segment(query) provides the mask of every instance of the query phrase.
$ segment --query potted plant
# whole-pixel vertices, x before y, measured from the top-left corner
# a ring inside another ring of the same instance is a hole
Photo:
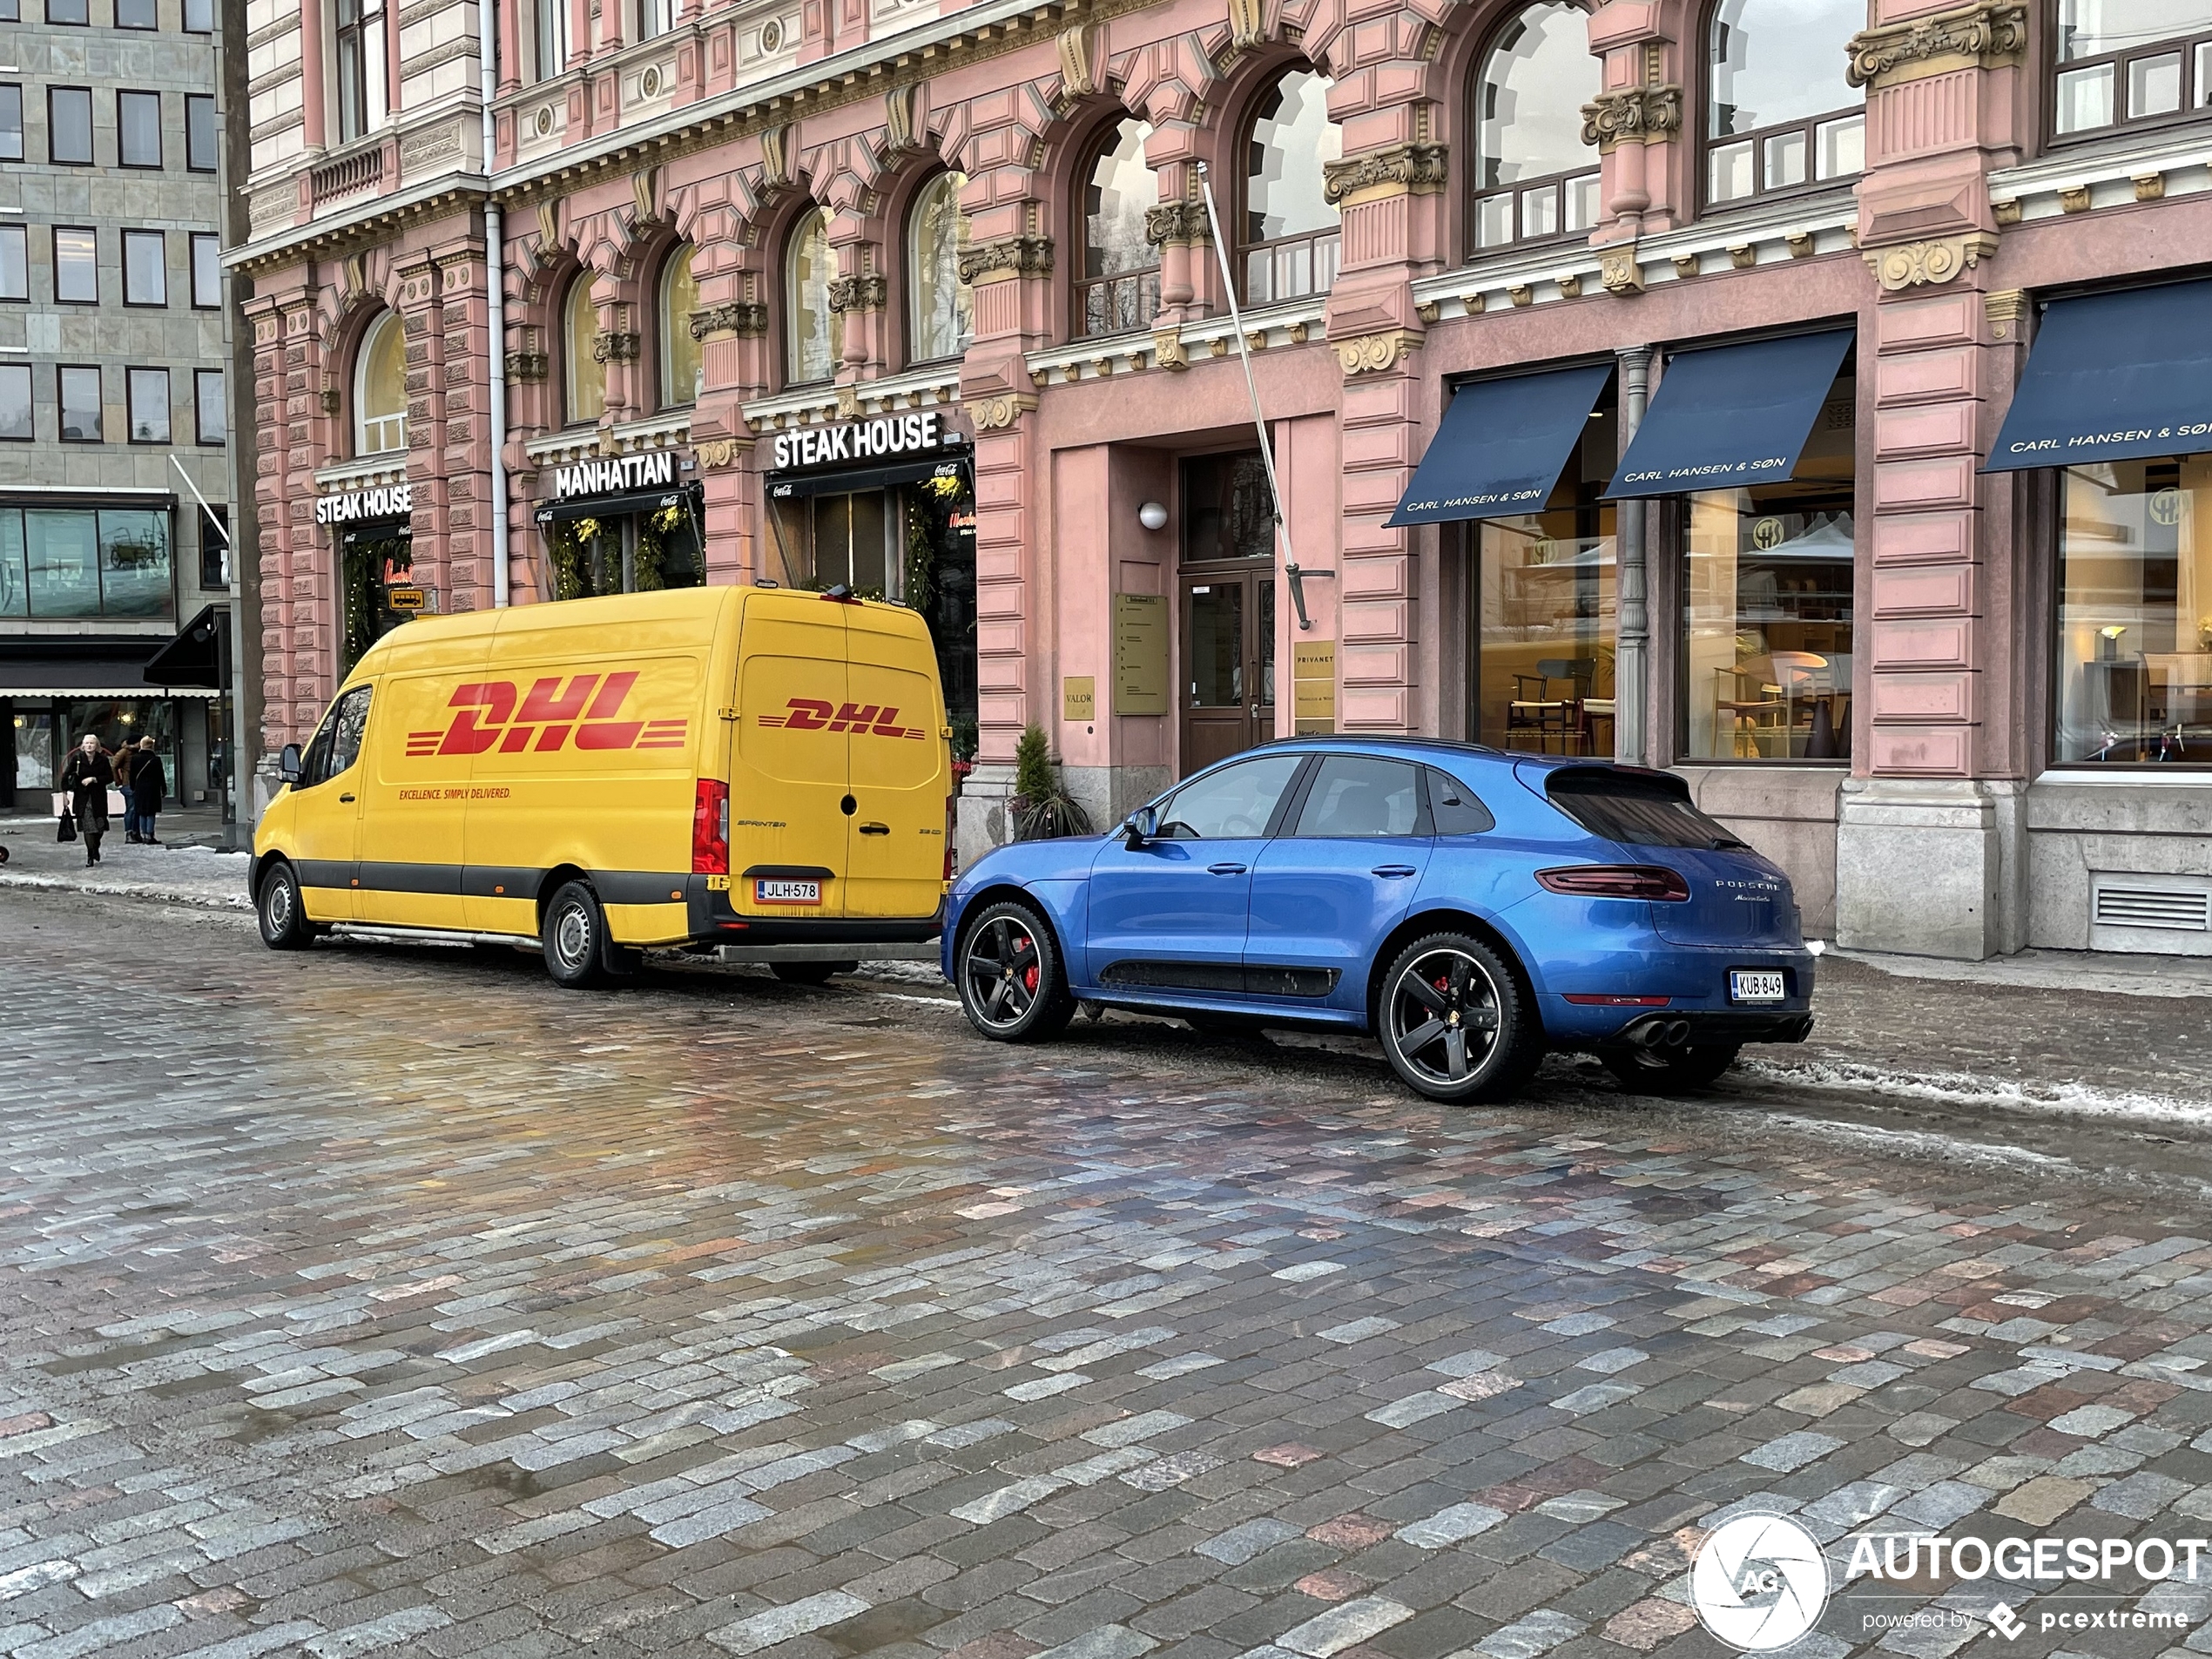
[[[1014,794],[1008,803],[1016,840],[1051,839],[1092,833],[1087,815],[1066,789],[1042,727],[1028,725],[1017,745]]]

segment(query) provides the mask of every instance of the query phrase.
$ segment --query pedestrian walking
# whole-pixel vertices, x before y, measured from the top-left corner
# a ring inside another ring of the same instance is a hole
[[[165,773],[152,736],[142,737],[130,770],[129,819],[126,825],[132,840],[149,846],[160,845],[155,835],[155,818],[165,802]]]
[[[135,826],[135,811],[132,802],[131,772],[138,752],[135,745],[126,739],[109,756],[114,772],[114,786],[123,798],[126,842],[135,844],[138,840]]]
[[[107,792],[114,785],[114,770],[95,732],[85,732],[78,748],[71,753],[61,774],[61,787],[71,795],[73,813],[86,849],[87,867],[100,863],[100,841],[108,828]]]

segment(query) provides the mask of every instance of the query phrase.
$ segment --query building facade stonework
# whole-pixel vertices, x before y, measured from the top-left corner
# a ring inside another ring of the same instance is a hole
[[[2212,265],[2212,6],[2172,5],[2173,37],[2106,37],[2079,0],[1537,0],[1357,9],[1339,0],[953,0],[453,1],[375,12],[342,40],[327,7],[257,0],[251,238],[227,255],[252,280],[267,743],[305,740],[363,641],[401,613],[492,605],[495,520],[505,522],[510,603],[686,581],[855,586],[928,610],[969,774],[959,806],[963,856],[1005,838],[1015,743],[1040,725],[1094,817],[1109,821],[1211,759],[1294,731],[1429,734],[1674,768],[1703,807],[1790,870],[1812,932],[1854,946],[1973,958],[2033,946],[2212,952],[2212,472],[2195,455],[1993,471],[1992,449],[2045,322],[2082,295],[2200,280]],[[1819,334],[1842,361],[1783,479],[1615,502],[1605,489],[1642,421],[1669,419],[1668,379],[1706,352]],[[1501,380],[1585,367],[1603,386],[1549,495],[1445,523],[1392,523],[1455,396]],[[777,438],[927,410],[934,448],[779,468]],[[673,484],[560,498],[561,469],[665,450]],[[317,501],[403,484],[406,513],[333,524]],[[1254,438],[1247,358],[1281,487],[1271,504]],[[496,39],[487,157],[473,42]],[[505,412],[504,496],[494,497],[494,402]]]

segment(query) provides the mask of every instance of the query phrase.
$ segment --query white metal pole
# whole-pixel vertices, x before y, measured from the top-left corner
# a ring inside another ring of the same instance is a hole
[[[507,475],[502,454],[507,437],[503,335],[503,215],[490,186],[496,162],[493,105],[497,85],[496,0],[478,0],[482,158],[487,185],[484,210],[489,360],[486,371],[489,415],[490,517],[495,608],[509,604],[509,529]]]

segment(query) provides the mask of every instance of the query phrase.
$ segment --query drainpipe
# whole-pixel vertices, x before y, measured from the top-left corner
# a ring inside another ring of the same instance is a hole
[[[507,476],[503,452],[507,438],[503,337],[503,238],[502,210],[490,187],[496,164],[494,106],[497,81],[496,0],[478,0],[482,138],[482,161],[487,181],[484,215],[489,361],[487,369],[494,606],[504,609],[509,603],[509,519]]]
[[[1649,688],[1646,550],[1647,501],[1629,498],[1619,502],[1616,543],[1617,630],[1615,671],[1616,759],[1645,765],[1649,758],[1647,720]],[[1620,449],[1624,455],[1645,414],[1653,353],[1649,347],[1632,347],[1618,351],[1621,418]]]

